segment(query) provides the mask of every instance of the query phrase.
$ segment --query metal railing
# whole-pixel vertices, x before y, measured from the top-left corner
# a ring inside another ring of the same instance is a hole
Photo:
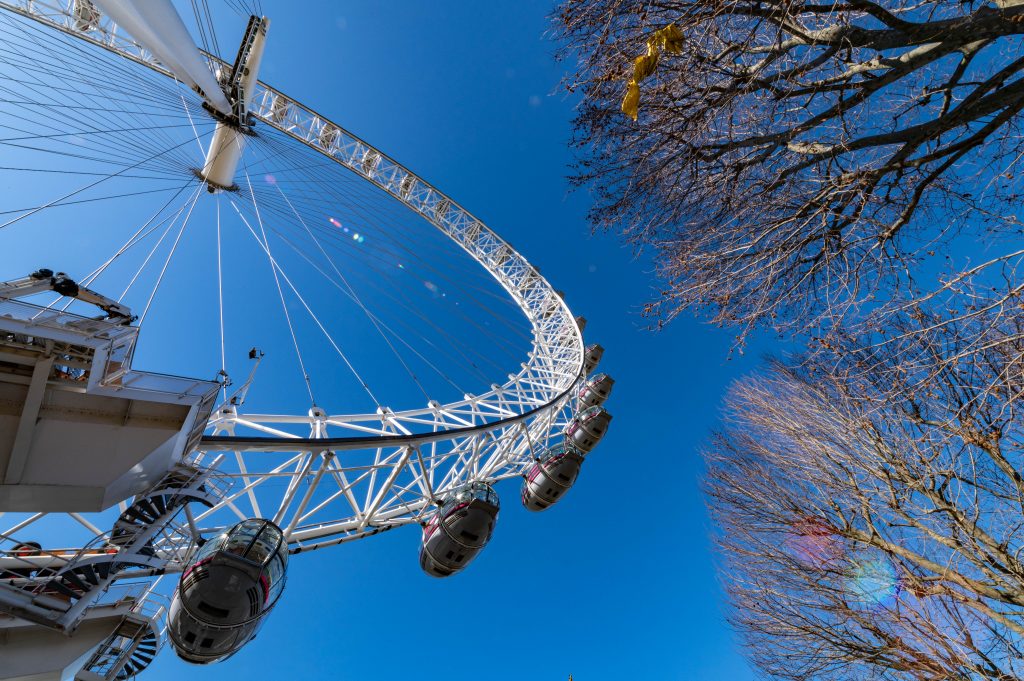
[[[95,678],[93,675],[106,679],[116,679],[137,652],[139,644],[147,639],[147,633],[151,635],[153,649],[143,654],[151,660],[156,657],[166,640],[167,616],[171,598],[154,590],[162,578],[145,586],[143,596],[137,600],[116,630],[100,645],[79,672],[80,676],[75,678]],[[140,670],[134,669],[122,676],[132,676]]]

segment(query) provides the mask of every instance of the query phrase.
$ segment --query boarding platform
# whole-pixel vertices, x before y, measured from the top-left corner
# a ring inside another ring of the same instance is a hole
[[[26,292],[37,293],[40,285],[55,282],[65,291],[79,293],[79,287],[43,269],[22,281],[0,283],[0,511],[83,512],[103,510],[154,485],[199,442],[220,386],[218,382],[137,371],[130,366],[138,332],[126,310],[110,301],[106,318],[89,318],[15,299]],[[99,297],[83,288],[81,298],[88,294]]]

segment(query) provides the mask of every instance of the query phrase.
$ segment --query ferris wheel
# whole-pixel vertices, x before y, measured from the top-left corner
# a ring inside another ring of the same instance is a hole
[[[171,2],[115,0],[0,0],[0,178],[8,198],[0,209],[0,504],[0,627],[6,628],[9,654],[48,644],[55,654],[37,662],[64,673],[73,660],[85,661],[77,679],[127,679],[147,667],[166,639],[187,662],[222,660],[243,648],[283,592],[288,557],[413,524],[422,525],[420,565],[432,577],[446,577],[461,571],[488,544],[500,509],[497,482],[518,478],[521,503],[531,512],[550,508],[574,484],[585,459],[608,430],[611,377],[593,373],[603,350],[582,340],[585,322],[524,256],[454,200],[382,151],[258,78],[270,23],[254,6],[237,16],[241,41],[234,60],[223,61],[209,10],[194,3],[198,47]]]

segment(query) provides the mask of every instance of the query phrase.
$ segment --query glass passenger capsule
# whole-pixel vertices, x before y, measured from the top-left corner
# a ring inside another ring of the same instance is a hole
[[[584,356],[584,373],[589,375],[598,364],[603,356],[604,348],[598,344],[590,344],[585,347]]]
[[[500,506],[498,495],[490,485],[482,482],[473,482],[455,489],[444,497],[441,505],[424,525],[420,555],[420,567],[429,575],[436,577],[445,577],[459,571],[475,558],[491,538]]]
[[[579,474],[584,458],[583,454],[569,444],[561,443],[549,448],[532,464],[526,474],[521,491],[521,500],[525,508],[531,511],[542,511],[556,503],[575,482]]]
[[[264,618],[274,606],[284,587],[288,553],[281,530],[272,522],[262,519],[250,519],[241,522],[222,534],[205,542],[184,572],[173,598],[168,617],[168,631],[171,644],[178,656],[188,662],[204,664],[225,659],[236,652],[254,637]]]
[[[614,383],[614,379],[603,373],[598,373],[588,378],[580,388],[577,395],[579,403],[582,408],[601,405],[607,400],[611,393]]]
[[[565,440],[570,444],[585,454],[591,451],[604,436],[612,417],[609,413],[599,406],[592,406],[578,413],[569,423],[565,430]]]

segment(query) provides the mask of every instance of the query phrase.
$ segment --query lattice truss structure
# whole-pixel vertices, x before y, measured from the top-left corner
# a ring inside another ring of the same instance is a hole
[[[258,134],[261,125],[269,126],[341,165],[422,216],[487,270],[519,307],[531,326],[533,348],[520,370],[484,393],[446,404],[431,401],[425,408],[397,411],[382,407],[372,414],[329,414],[315,408],[305,415],[251,414],[228,402],[213,411],[206,436],[184,464],[209,472],[225,492],[207,508],[198,510],[181,529],[209,533],[251,516],[271,519],[285,531],[293,553],[352,540],[421,520],[444,492],[471,481],[496,481],[517,476],[553,441],[558,440],[577,411],[576,390],[584,376],[584,350],[581,328],[560,295],[520,253],[457,203],[394,160],[340,126],[267,85],[258,82],[248,112]],[[0,2],[1,7],[87,41],[171,77],[153,57],[86,2],[19,0]],[[166,571],[180,570],[180,539],[167,536]],[[206,53],[214,70],[230,66]]]

